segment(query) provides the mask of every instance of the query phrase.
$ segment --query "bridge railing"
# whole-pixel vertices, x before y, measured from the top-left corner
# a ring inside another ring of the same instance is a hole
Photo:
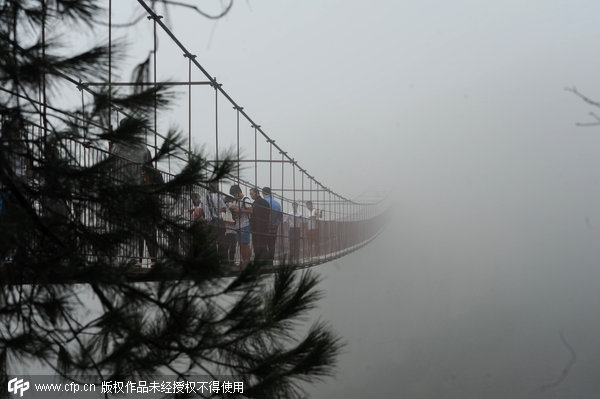
[[[214,139],[209,148],[214,145],[212,166],[223,159],[224,133],[235,137],[226,156],[237,164],[236,171],[221,182],[217,191],[221,199],[227,198],[231,184],[240,186],[246,196],[252,187],[270,187],[273,198],[281,204],[282,222],[276,230],[274,264],[293,263],[299,266],[310,266],[343,256],[369,242],[381,230],[385,217],[377,203],[357,202],[340,195],[322,183],[268,135],[265,131],[223,88],[198,61],[197,57],[188,50],[167,26],[163,17],[159,15],[143,0],[138,0],[140,7],[147,13],[152,29],[150,61],[153,76],[150,82],[114,81],[111,60],[108,75],[103,82],[87,82],[76,76],[63,76],[64,81],[80,93],[81,112],[64,112],[60,106],[54,106],[40,87],[39,101],[28,99],[39,105],[40,123],[31,125],[30,137],[24,142],[33,143],[46,133],[48,119],[53,117],[58,124],[62,118],[81,122],[81,139],[68,143],[72,162],[88,167],[112,157],[119,158],[125,164],[141,170],[142,166],[139,159],[131,159],[110,151],[108,142],[92,146],[84,140],[90,130],[107,131],[118,125],[123,118],[134,117],[109,100],[108,126],[96,123],[87,118],[86,107],[90,107],[91,99],[111,93],[116,89],[152,86],[184,87],[188,89],[187,103],[178,110],[187,110],[188,147],[181,150],[184,155],[195,146],[193,116],[199,111],[193,93],[197,90],[209,90],[214,94],[212,104],[208,103],[214,113]],[[187,80],[173,81],[157,81],[158,34],[187,59],[188,73]],[[163,198],[161,202],[174,214],[191,221],[194,194],[204,199],[209,192],[207,187],[197,186],[188,188],[183,198]],[[155,105],[153,123],[145,132],[148,150],[155,156],[166,135],[160,133],[162,116]],[[85,204],[74,204],[71,215],[98,229],[110,229],[109,223],[99,218],[92,207]],[[168,159],[167,163],[155,164],[165,181],[169,181],[187,161],[185,155]],[[132,237],[129,243],[120,255],[134,259],[140,258],[138,238]],[[240,246],[232,243],[230,234],[226,241],[221,237],[216,244],[222,247],[234,246],[235,254],[227,260],[240,264]],[[241,226],[231,222],[236,216],[228,208],[221,217],[230,223],[226,232],[238,234]],[[150,265],[150,259],[161,255],[152,253],[148,245],[142,245],[143,265]],[[107,27],[109,40],[109,52],[112,51],[112,11],[109,0],[109,23]],[[170,245],[168,233],[157,231],[157,240],[164,245]],[[306,206],[310,201],[320,216],[315,220],[309,220],[310,211]],[[300,211],[295,218],[291,215],[294,202]],[[199,72],[206,80],[192,79],[194,71]],[[207,144],[204,136],[200,143]],[[193,246],[207,243],[192,243]]]

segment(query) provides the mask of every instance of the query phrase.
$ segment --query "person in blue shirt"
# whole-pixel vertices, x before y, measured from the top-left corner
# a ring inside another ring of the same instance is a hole
[[[275,253],[275,245],[277,237],[278,230],[280,225],[282,221],[282,211],[281,204],[276,200],[272,196],[270,187],[263,187],[262,191],[264,198],[269,204],[271,209],[270,216],[268,235],[266,240],[267,252],[267,264],[273,264]]]

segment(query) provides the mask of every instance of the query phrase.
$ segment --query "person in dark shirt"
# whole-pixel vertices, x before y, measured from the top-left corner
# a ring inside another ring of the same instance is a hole
[[[267,263],[273,265],[275,254],[275,247],[277,239],[278,230],[282,220],[282,211],[281,204],[273,198],[270,187],[264,187],[262,191],[265,200],[268,204],[270,209],[268,226],[266,238],[267,254]]]
[[[155,265],[157,259],[158,245],[158,227],[155,222],[150,217],[144,224],[142,234],[138,239],[139,262],[136,263],[137,266],[142,266],[144,251],[144,241],[145,241],[150,259],[150,266]],[[142,181],[144,188],[148,193],[152,193],[152,195],[145,199],[149,201],[148,205],[156,207],[160,207],[160,195],[151,192],[165,183],[161,173],[153,164],[151,159],[142,165],[141,170]],[[146,154],[145,158],[151,158],[150,151],[146,148]]]
[[[252,239],[255,257],[255,261],[265,261],[268,254],[267,251],[267,244],[269,221],[270,207],[268,202],[260,196],[260,192],[257,187],[250,190],[250,195],[253,200],[253,209],[250,221],[252,235]]]
[[[302,236],[303,216],[302,211],[298,209],[298,202],[293,202],[292,206],[293,212],[284,216],[285,223],[289,226],[289,259],[292,264],[299,262],[300,258],[300,249]]]

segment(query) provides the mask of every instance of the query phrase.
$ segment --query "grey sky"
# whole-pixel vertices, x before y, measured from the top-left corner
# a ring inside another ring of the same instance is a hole
[[[263,128],[320,180],[343,194],[356,195],[366,191],[386,192],[381,186],[392,184],[399,187],[401,194],[442,184],[448,189],[469,189],[468,184],[492,186],[504,192],[513,183],[525,189],[531,180],[540,185],[563,174],[566,166],[573,178],[583,179],[591,174],[600,138],[592,129],[575,128],[576,121],[589,121],[587,106],[563,89],[573,84],[592,96],[600,90],[595,78],[600,58],[595,56],[595,18],[600,6],[590,1],[566,2],[552,1],[484,3],[478,2],[382,2],[378,4],[351,1],[306,3],[286,1],[271,3],[239,2],[224,19],[212,23],[183,10],[172,11],[169,19],[175,33],[206,68]],[[160,38],[158,77],[177,79],[187,79],[187,65],[184,58]],[[194,126],[196,143],[207,141],[210,127],[201,125],[197,117]],[[187,128],[187,107],[182,107],[174,121]],[[149,23],[142,22],[137,29],[138,36],[150,35]],[[194,100],[200,107],[206,88],[194,92]],[[143,44],[130,52],[146,53]],[[235,117],[223,113],[224,125]]]

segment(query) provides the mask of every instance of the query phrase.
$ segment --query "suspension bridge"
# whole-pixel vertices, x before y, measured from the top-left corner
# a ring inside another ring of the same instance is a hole
[[[69,142],[69,152],[76,155],[73,161],[86,168],[110,157],[117,157],[126,165],[137,165],[141,170],[143,162],[138,158],[114,151],[109,145],[91,145],[84,139],[92,130],[96,132],[108,131],[125,119],[132,117],[111,98],[113,93],[138,87],[170,87],[179,90],[175,110],[170,114],[162,111],[155,100],[152,125],[145,129],[146,144],[151,155],[156,156],[167,137],[166,130],[170,122],[169,118],[187,122],[187,148],[183,148],[183,154],[191,154],[194,148],[201,145],[208,150],[209,165],[213,167],[226,157],[236,165],[235,172],[220,181],[218,187],[196,186],[189,189],[184,199],[163,199],[173,212],[194,219],[194,206],[201,208],[214,198],[217,204],[226,203],[216,218],[223,221],[215,244],[223,249],[227,247],[224,260],[237,266],[244,263],[241,218],[229,204],[240,206],[239,199],[229,197],[232,185],[240,187],[244,198],[254,188],[269,187],[272,200],[281,205],[280,218],[267,235],[272,238],[270,260],[273,266],[291,264],[299,268],[310,267],[342,257],[366,245],[378,235],[386,220],[386,210],[380,201],[356,201],[340,194],[322,182],[270,136],[260,124],[224,89],[222,84],[201,65],[196,55],[174,34],[165,18],[144,0],[138,0],[140,17],[136,21],[147,25],[148,36],[136,38],[136,48],[146,47],[149,51],[146,66],[149,72],[143,80],[117,79],[113,46],[115,31],[119,24],[114,23],[113,0],[108,0],[106,31],[98,34],[108,36],[108,73],[105,80],[89,81],[83,76],[62,76],[64,87],[60,100],[76,104],[80,111],[67,113],[50,101],[43,84],[36,99],[26,98],[39,109],[39,123],[33,123],[27,134],[26,142],[33,142],[43,135],[51,118],[67,117],[82,127],[82,139]],[[136,261],[141,270],[150,269],[161,252],[148,243],[143,244],[133,237],[128,248],[123,249],[122,255]],[[108,126],[88,120],[86,110],[98,96],[108,96]],[[163,181],[169,182],[188,160],[185,156],[170,156],[166,162],[154,163]],[[111,228],[97,219],[92,208],[80,205],[74,216],[91,226]],[[177,68],[166,71],[178,77],[174,80],[158,79],[157,70],[166,63],[161,57],[172,60],[178,52],[180,60]],[[159,243],[168,240],[167,235],[157,229],[153,234]],[[251,243],[250,257],[258,260],[256,246]],[[251,233],[251,241],[256,241],[256,235]],[[193,198],[199,199],[200,204],[194,204]]]

